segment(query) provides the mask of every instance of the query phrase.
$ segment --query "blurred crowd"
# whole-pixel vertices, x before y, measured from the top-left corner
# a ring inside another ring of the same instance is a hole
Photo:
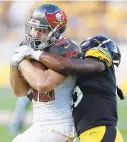
[[[127,21],[126,14],[127,16],[127,11],[126,7],[127,3],[126,1],[122,1],[122,2],[118,1],[114,2],[115,1],[79,1],[81,2],[75,1],[48,1],[40,2],[36,0],[24,2],[25,1],[13,1],[9,0],[11,1],[0,1],[0,28],[1,26],[0,35],[0,40],[7,39],[15,39],[23,37],[24,31],[24,24],[33,9],[39,5],[45,3],[54,3],[58,5],[64,9],[68,16],[68,21],[67,36],[72,38],[76,40],[82,40],[92,35],[101,34],[106,34],[113,38],[113,39],[120,40],[126,40],[127,38]]]
[[[76,41],[77,41],[78,44],[85,39],[91,36],[102,34],[107,35],[118,43],[122,43],[122,46],[119,47],[122,49],[122,62],[123,66],[121,65],[122,67],[126,67],[124,65],[127,59],[125,55],[123,54],[127,52],[126,46],[127,36],[127,17],[126,19],[127,11],[127,1],[50,1],[47,0],[43,1],[36,0],[26,1],[15,1],[9,0],[11,1],[0,1],[0,28],[1,26],[0,35],[0,45],[1,45],[0,49],[2,49],[0,52],[0,65],[3,64],[0,68],[0,74],[1,74],[0,78],[1,82],[0,81],[0,86],[3,85],[9,84],[9,62],[13,53],[14,53],[16,47],[24,40],[25,36],[25,24],[26,20],[30,17],[31,13],[34,9],[40,5],[47,3],[50,3],[58,5],[64,10],[68,17],[68,22],[66,36]],[[124,79],[125,78],[124,73],[122,73]],[[127,70],[121,69],[122,72]],[[120,77],[121,79],[121,74]],[[127,78],[126,81],[127,83]]]

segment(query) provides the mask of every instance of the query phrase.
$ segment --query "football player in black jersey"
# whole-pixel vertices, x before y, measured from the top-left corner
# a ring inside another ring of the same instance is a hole
[[[44,53],[38,54],[39,61],[49,68],[58,72],[60,72],[66,75],[78,75],[77,82],[77,86],[73,93],[73,115],[78,135],[80,139],[80,142],[123,142],[122,137],[117,127],[117,93],[123,100],[123,95],[119,88],[117,87],[115,73],[114,66],[119,66],[121,58],[121,55],[118,47],[112,40],[105,36],[99,35],[82,42],[80,46],[82,50],[82,55],[83,53],[82,59],[67,59],[61,56],[50,53]]]
[[[25,132],[21,135],[18,135],[12,142],[20,142],[18,141],[27,142],[43,142],[41,141],[54,142],[58,141],[64,142],[70,140],[71,142],[76,135],[75,126],[72,115],[71,104],[72,99],[71,92],[76,82],[76,77],[72,76],[68,77],[45,67],[45,69],[36,68],[32,65],[29,50],[34,54],[34,59],[37,60],[39,54],[44,51],[53,53],[58,54],[67,58],[79,58],[81,54],[81,49],[76,43],[71,40],[64,37],[64,35],[67,23],[67,17],[62,9],[55,5],[49,4],[45,4],[35,9],[30,18],[26,24],[26,41],[22,42],[19,48],[17,48],[16,53],[12,56],[10,70],[10,79],[11,85],[16,96],[20,97],[28,95],[29,93],[33,103],[34,124]],[[63,98],[58,96],[62,93],[66,95]],[[56,88],[60,86],[61,89]],[[66,83],[70,85],[68,87]],[[60,92],[62,88],[63,92]]]

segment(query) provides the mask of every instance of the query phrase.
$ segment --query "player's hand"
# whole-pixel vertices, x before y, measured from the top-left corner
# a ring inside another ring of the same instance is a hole
[[[18,47],[14,55],[12,56],[11,63],[12,66],[18,67],[18,64],[25,58],[31,55],[32,49],[33,48],[28,47],[30,46],[24,45],[19,47]]]
[[[22,45],[24,46],[20,46],[17,50],[17,52],[25,52],[23,53],[27,55],[23,58],[30,59],[34,59],[38,61],[39,61],[39,58],[41,54],[42,53],[45,51],[35,50],[32,48],[26,45]]]

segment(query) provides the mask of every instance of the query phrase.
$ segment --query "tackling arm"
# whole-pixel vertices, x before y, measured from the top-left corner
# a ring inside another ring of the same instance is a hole
[[[62,83],[65,79],[66,77],[56,72],[49,69],[44,71],[45,70],[39,69],[34,67],[29,60],[24,59],[19,65],[20,68],[25,78],[31,87],[36,90],[40,92],[48,92],[52,90],[58,85]]]
[[[27,82],[26,82],[17,68],[11,65],[10,66],[10,83],[14,92],[14,94],[18,97],[25,96],[28,92],[29,88],[30,88]]]
[[[67,75],[80,75],[82,73],[86,73],[99,72],[104,70],[105,68],[105,67],[104,63],[94,58],[77,59],[69,59],[62,57],[62,56],[51,53],[45,53],[45,52],[40,55],[39,61],[49,68],[55,71],[63,73]]]

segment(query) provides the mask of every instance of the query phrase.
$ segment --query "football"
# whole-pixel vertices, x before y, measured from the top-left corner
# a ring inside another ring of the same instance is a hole
[[[40,69],[45,70],[45,66],[41,63],[37,61],[32,59],[31,61],[30,59],[30,61],[34,67]]]

